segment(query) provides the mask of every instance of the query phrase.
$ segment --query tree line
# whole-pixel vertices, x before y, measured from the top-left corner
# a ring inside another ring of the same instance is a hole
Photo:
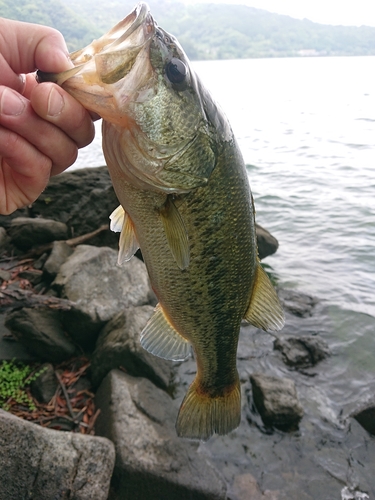
[[[171,0],[149,0],[151,11],[158,24],[166,30],[176,36],[189,57],[194,60],[266,57],[285,57],[311,55],[375,55],[375,27],[366,27],[330,26],[271,13],[242,5],[208,4],[187,5]],[[110,0],[106,2],[95,0],[64,0],[2,0],[0,4],[0,16],[3,17],[52,26],[62,32],[71,51],[81,48],[103,34],[132,10],[136,2],[127,0]]]

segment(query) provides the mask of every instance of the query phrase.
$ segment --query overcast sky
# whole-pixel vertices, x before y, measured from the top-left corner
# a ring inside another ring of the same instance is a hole
[[[362,25],[375,26],[375,0],[183,0],[187,3],[214,3],[237,4],[243,4],[281,14],[289,15],[293,17],[302,19],[306,18],[316,22],[328,24],[333,24],[354,25],[358,26]]]

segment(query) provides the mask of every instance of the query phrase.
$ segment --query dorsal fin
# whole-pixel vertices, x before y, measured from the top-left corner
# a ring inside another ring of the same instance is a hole
[[[188,235],[182,218],[172,199],[171,195],[168,195],[167,200],[160,210],[160,214],[168,244],[174,258],[179,268],[182,270],[186,269],[189,265],[190,257],[190,253],[188,239]]]
[[[190,354],[190,343],[175,330],[166,317],[160,304],[158,304],[153,315],[146,325],[141,334],[140,341],[142,346],[149,352],[161,358],[177,361],[185,359]]]
[[[281,330],[285,323],[284,314],[279,299],[273,286],[268,276],[258,261],[253,291],[248,309],[245,314],[244,319],[253,325],[266,331],[276,331]]]
[[[138,250],[139,246],[134,230],[133,224],[129,216],[120,205],[120,206],[115,209],[110,216],[111,221],[110,226],[110,230],[117,232],[121,231],[119,243],[118,265],[121,265],[125,262],[131,259],[134,254]]]

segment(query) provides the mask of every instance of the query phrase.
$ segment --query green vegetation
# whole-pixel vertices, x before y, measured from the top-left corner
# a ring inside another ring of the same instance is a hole
[[[60,31],[66,39],[69,50],[72,51],[90,43],[94,38],[101,36],[102,31],[97,29],[92,23],[76,13],[59,0],[17,0],[17,2],[10,0],[0,0],[0,16],[11,19],[45,25],[53,27]]]
[[[298,56],[309,55],[375,55],[375,27],[365,27],[330,26],[292,18],[241,5],[207,4],[186,5],[172,0],[149,0],[151,11],[158,24],[171,33],[175,35],[191,59],[215,59]],[[19,0],[15,3],[11,0],[0,0],[0,16],[53,26],[62,32],[71,51],[82,47],[105,32],[129,13],[136,4],[136,0],[110,0],[106,2],[95,0],[64,0]]]
[[[26,387],[40,375],[43,370],[33,374],[33,368],[20,362],[9,361],[3,361],[0,365],[0,409],[9,410],[11,402],[14,402],[25,405],[31,410],[36,410],[35,405],[26,392]]]

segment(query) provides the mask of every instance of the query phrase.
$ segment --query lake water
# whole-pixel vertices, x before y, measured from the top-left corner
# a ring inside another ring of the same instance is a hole
[[[350,432],[340,419],[375,395],[375,57],[336,58],[296,58],[194,62],[193,66],[226,113],[238,140],[248,167],[250,183],[254,195],[258,222],[270,231],[279,240],[280,246],[276,254],[266,259],[281,286],[316,296],[321,300],[321,310],[326,322],[317,328],[335,354],[316,368],[318,374],[315,379],[297,377],[285,368],[266,362],[258,368],[295,379],[298,392],[307,408],[302,435],[307,436],[312,427],[319,429],[317,441],[328,433],[330,440],[344,442],[343,451],[333,447],[331,453],[318,455],[323,473],[314,478],[328,494],[309,498],[340,498],[340,487],[358,491],[351,496],[343,488],[341,498],[365,498],[360,491],[375,494],[375,479],[364,479],[354,466],[351,451]],[[99,133],[96,142],[81,152],[75,168],[104,164]],[[298,470],[301,449],[318,453],[317,444],[301,438],[291,450],[296,485],[301,477],[306,478],[306,471]],[[303,498],[284,481],[279,498]],[[341,479],[340,460],[345,464],[352,463],[351,478]],[[268,438],[261,437],[255,447],[260,454],[267,456],[266,444]],[[374,438],[363,438],[363,447],[375,446]],[[333,477],[337,483],[330,490]]]

